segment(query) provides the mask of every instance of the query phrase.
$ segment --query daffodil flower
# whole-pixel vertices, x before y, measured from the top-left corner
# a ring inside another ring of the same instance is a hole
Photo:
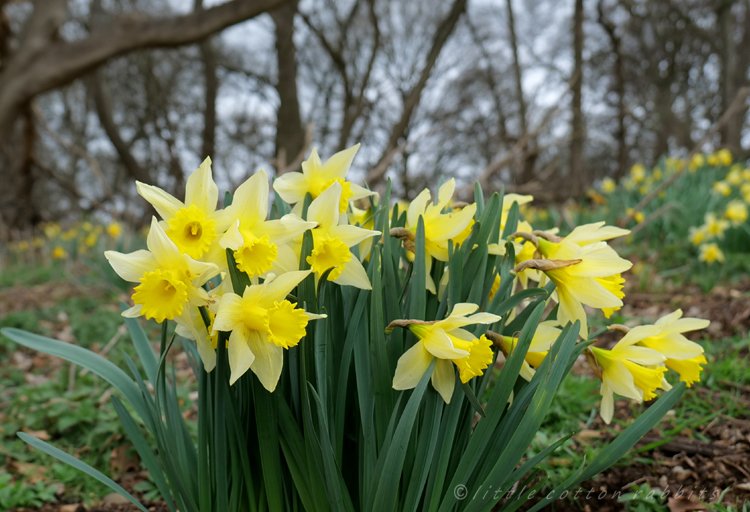
[[[209,309],[205,309],[211,322],[207,327],[198,308],[194,307],[190,307],[188,314],[184,314],[177,318],[176,317],[177,325],[175,332],[184,338],[194,340],[206,371],[210,372],[215,368],[216,362],[217,333],[212,333],[212,325],[215,315]]]
[[[522,365],[520,372],[520,376],[529,382],[534,377],[535,369],[539,367],[549,351],[552,345],[557,339],[561,333],[561,329],[553,325],[552,322],[543,322],[538,325],[530,344]],[[513,353],[518,342],[518,337],[502,336],[502,347],[503,353],[507,356]]]
[[[699,260],[710,264],[716,262],[722,263],[725,261],[725,257],[723,253],[717,244],[712,242],[713,243],[704,243],[699,246]]]
[[[663,364],[666,359],[664,355],[653,349],[634,345],[640,341],[659,332],[662,328],[655,326],[639,326],[632,329],[610,350],[594,347],[590,348],[602,370],[602,382],[601,387],[602,401],[600,413],[604,421],[609,424],[613,416],[614,410],[614,393],[642,402],[656,397],[655,390],[662,387],[664,373],[668,370]]]
[[[230,219],[224,210],[216,210],[218,198],[218,188],[212,177],[210,157],[188,178],[186,185],[185,202],[180,201],[160,188],[136,181],[139,194],[154,207],[165,223],[165,231],[181,251],[196,260],[201,258],[209,249],[219,233],[224,232],[230,223]]]
[[[219,241],[219,246],[224,249],[228,248],[234,251],[234,257],[238,269],[248,274],[251,278],[262,275],[271,270],[278,257],[279,247],[298,237],[308,229],[315,227],[316,223],[304,221],[294,214],[288,214],[277,220],[267,220],[269,187],[268,178],[264,170],[260,170],[236,189],[232,203],[226,210],[230,218],[235,220]],[[225,261],[224,254],[216,254],[212,254],[208,259],[213,262],[216,257],[221,261]]]
[[[545,274],[555,283],[559,305],[558,320],[563,324],[579,320],[581,324],[580,335],[586,338],[588,331],[587,318],[582,304],[603,310],[606,316],[610,316],[613,311],[621,307],[624,294],[621,289],[624,281],[620,275],[632,267],[632,263],[622,258],[604,241],[629,232],[612,226],[605,227],[603,222],[578,227],[560,242],[552,242],[539,238],[539,250],[547,259],[572,262],[555,269],[545,270]]]
[[[285,298],[311,271],[292,271],[259,285],[246,286],[242,296],[229,292],[222,296],[212,327],[212,334],[218,331],[231,332],[228,342],[228,356],[231,373],[230,378],[230,385],[234,384],[239,378],[249,370],[253,371],[266,389],[271,392],[275,391],[283,366],[283,350],[297,345],[306,332],[307,321],[323,317],[308,313]]]
[[[666,357],[665,364],[668,368],[675,370],[680,376],[680,380],[686,382],[689,388],[695,381],[700,381],[701,365],[707,363],[704,354],[704,350],[699,344],[687,339],[682,333],[703,329],[711,325],[709,320],[694,318],[682,318],[683,311],[679,309],[672,313],[662,317],[655,322],[654,326],[660,328],[638,342],[638,345],[657,351]]]
[[[308,208],[307,219],[318,224],[312,231],[313,239],[313,249],[310,255],[306,258],[317,278],[329,269],[334,268],[328,275],[328,280],[333,281],[340,285],[348,285],[363,289],[372,289],[369,279],[359,259],[352,254],[350,248],[369,238],[380,235],[380,232],[340,223],[340,212],[338,206],[342,191],[342,186],[338,181],[334,183],[313,201]]]
[[[313,200],[317,198],[335,182],[339,183],[343,189],[337,205],[339,213],[345,213],[350,201],[363,198],[377,193],[345,180],[346,175],[360,146],[358,144],[335,154],[323,164],[315,148],[312,149],[310,157],[301,164],[302,172],[291,172],[284,174],[275,180],[274,189],[285,202],[295,205],[293,213],[301,215],[305,196],[309,192]]]
[[[170,239],[156,219],[152,218],[151,228],[148,234],[147,243],[148,250],[139,250],[129,254],[125,254],[114,251],[106,251],[105,256],[117,274],[127,282],[141,282],[134,289],[133,299],[135,306],[123,312],[123,316],[130,317],[144,316],[162,322],[166,319],[174,319],[181,316],[188,303],[198,306],[208,305],[209,295],[201,286],[220,271],[213,263],[200,262],[181,252],[175,242]]]
[[[450,315],[444,320],[428,323],[416,321],[402,321],[398,324],[407,327],[419,340],[401,356],[398,362],[393,381],[393,388],[397,390],[412,389],[416,386],[434,359],[438,359],[431,377],[432,386],[440,393],[446,403],[450,403],[455,384],[454,364],[458,369],[461,381],[465,383],[475,376],[481,376],[493,359],[492,343],[483,335],[478,339],[463,327],[474,324],[491,324],[500,320],[499,316],[483,312],[472,314],[478,310],[477,304],[460,303],[455,305]]]
[[[372,207],[365,210],[363,210],[351,205],[350,211],[348,214],[348,220],[350,225],[358,225],[365,229],[370,229],[374,227],[374,220]],[[372,238],[368,238],[359,244],[359,253],[360,261],[364,261],[368,259],[373,246],[373,242]]]
[[[469,205],[456,212],[442,213],[451,199],[455,189],[455,179],[450,179],[439,188],[437,204],[432,203],[430,189],[424,189],[411,203],[408,207],[406,229],[416,234],[419,218],[422,217],[424,223],[427,288],[431,293],[436,293],[436,287],[430,273],[432,265],[432,257],[441,261],[448,261],[448,240],[452,239],[461,234],[472,220],[476,212],[476,204]]]

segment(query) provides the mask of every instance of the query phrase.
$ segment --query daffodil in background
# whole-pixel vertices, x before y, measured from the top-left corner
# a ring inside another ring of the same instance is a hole
[[[309,159],[302,163],[302,172],[291,172],[284,174],[275,180],[273,187],[282,199],[288,203],[294,205],[293,213],[301,216],[304,199],[308,192],[313,199],[317,198],[335,182],[340,184],[342,191],[338,202],[339,213],[344,213],[347,209],[349,202],[372,195],[376,193],[346,180],[346,176],[360,146],[359,144],[335,154],[323,164],[315,148],[312,149]]]
[[[307,220],[317,223],[317,227],[312,230],[313,240],[313,249],[307,260],[318,279],[327,270],[333,268],[327,279],[338,284],[354,286],[361,289],[372,289],[366,272],[359,259],[352,254],[351,248],[370,238],[380,235],[380,231],[370,230],[355,226],[340,223],[341,218],[338,206],[342,191],[342,185],[336,181],[310,204],[307,214]]]
[[[710,264],[716,262],[722,263],[725,261],[725,257],[722,251],[715,242],[701,244],[699,250],[699,260]]]
[[[129,254],[125,254],[114,251],[106,251],[105,256],[117,274],[126,281],[140,283],[134,290],[133,299],[135,306],[123,312],[123,316],[130,317],[144,316],[162,322],[167,319],[176,319],[182,315],[188,303],[198,306],[206,306],[210,300],[208,294],[201,286],[217,274],[219,270],[215,264],[197,261],[188,255],[181,253],[178,247],[167,235],[156,219],[152,218],[151,228],[147,238],[147,250],[139,250]]]
[[[714,193],[721,195],[725,197],[730,195],[732,191],[731,186],[725,181],[718,181],[713,184],[712,189]]]
[[[614,410],[614,393],[641,402],[656,397],[655,390],[662,387],[663,377],[667,369],[663,364],[667,358],[657,351],[646,347],[634,346],[641,340],[660,331],[657,326],[640,326],[632,329],[610,350],[596,347],[591,347],[597,363],[601,368],[601,390],[602,400],[600,412],[602,418],[608,424],[612,421]]]
[[[410,204],[407,211],[406,229],[416,236],[419,218],[423,217],[425,238],[425,252],[427,275],[427,288],[431,293],[436,293],[436,288],[431,276],[432,258],[442,261],[448,261],[448,241],[462,233],[473,219],[476,212],[476,204],[467,205],[459,211],[443,212],[452,198],[455,188],[455,179],[450,179],[439,188],[437,204],[431,201],[432,197],[429,189],[424,189]]]
[[[742,200],[733,200],[727,205],[724,216],[728,220],[736,227],[746,222],[748,215],[748,207]]]
[[[701,245],[705,241],[709,238],[709,234],[706,226],[695,227],[694,225],[689,228],[689,238],[692,245],[697,246]]]
[[[715,213],[710,212],[705,215],[705,227],[708,234],[711,238],[724,238],[724,233],[729,226],[729,222],[726,220],[718,218]]]
[[[693,173],[706,164],[706,159],[704,155],[700,153],[696,153],[691,159],[689,165],[689,172]]]
[[[216,210],[218,199],[218,188],[212,177],[210,157],[206,159],[197,170],[191,174],[186,183],[185,198],[184,203],[158,187],[137,182],[137,188],[140,195],[154,207],[165,223],[164,230],[182,252],[194,259],[201,259],[209,249],[219,233],[224,233],[231,221],[224,210]]]
[[[462,327],[475,324],[491,324],[500,320],[499,316],[483,312],[475,313],[478,309],[477,304],[459,303],[454,306],[448,318],[436,322],[400,321],[398,325],[409,329],[419,340],[399,358],[393,381],[393,388],[397,390],[414,389],[435,358],[436,364],[431,379],[432,385],[440,394],[446,403],[450,403],[455,385],[455,376],[454,365],[458,368],[461,381],[465,383],[477,376],[481,376],[493,359],[492,343],[483,335],[478,338]]]
[[[228,355],[231,372],[230,385],[234,383],[250,369],[268,391],[273,392],[277,385],[283,366],[283,350],[297,345],[306,332],[306,327],[310,319],[322,318],[321,316],[310,314],[286,299],[288,295],[311,271],[290,272],[279,276],[269,282],[246,287],[242,296],[229,292],[221,297],[212,326],[212,334],[218,331],[231,332],[228,342]]]
[[[615,181],[611,178],[608,177],[602,180],[601,187],[602,192],[606,194],[611,194],[616,190],[617,186]]]
[[[277,220],[267,220],[269,197],[268,177],[264,170],[260,170],[236,189],[231,206],[225,209],[227,217],[234,221],[219,241],[219,250],[212,248],[207,259],[222,266],[219,262],[226,264],[226,257],[222,249],[230,249],[234,251],[234,258],[238,269],[248,274],[251,278],[262,275],[271,270],[278,257],[279,247],[298,237],[308,229],[315,227],[317,223],[304,221],[294,214],[288,214]]]

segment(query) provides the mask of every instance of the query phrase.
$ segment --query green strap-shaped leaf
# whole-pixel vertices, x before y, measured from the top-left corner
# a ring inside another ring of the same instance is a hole
[[[99,376],[109,383],[127,399],[141,417],[146,417],[147,413],[140,390],[135,383],[124,371],[108,360],[82,347],[72,344],[30,333],[14,328],[4,328],[1,332],[10,339],[28,348],[64,359],[85,368]]]
[[[414,423],[423,397],[437,360],[433,360],[411,395],[396,428],[388,450],[380,456],[385,457],[383,467],[375,493],[373,501],[367,509],[373,512],[388,511],[395,510],[398,486],[400,481],[407,448],[412,432]]]
[[[108,477],[99,471],[69,454],[35,437],[23,432],[16,433],[23,441],[36,448],[81,471],[89,475],[124,497],[144,512],[149,512],[141,503],[123,488]]]
[[[149,381],[154,384],[157,370],[157,360],[156,355],[139,321],[135,318],[125,318],[125,323],[131,336],[136,351]],[[127,304],[121,302],[121,312],[128,308]]]

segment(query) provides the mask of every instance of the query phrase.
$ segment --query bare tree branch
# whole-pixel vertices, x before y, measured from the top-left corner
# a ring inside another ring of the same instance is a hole
[[[393,151],[400,145],[399,141],[405,136],[413,114],[419,103],[424,89],[441,52],[446,42],[453,31],[466,8],[467,0],[455,0],[449,13],[437,29],[418,82],[410,92],[405,96],[401,117],[392,129],[388,142],[377,163],[367,175],[366,180],[372,187],[381,181],[387,171],[388,165],[380,165],[387,160],[393,158]]]
[[[227,27],[254,17],[280,5],[287,0],[232,0],[203,11],[174,17],[145,19],[141,17],[121,15],[111,22],[95,29],[88,37],[75,41],[40,44],[35,43],[31,49],[13,57],[0,76],[0,134],[6,133],[21,106],[36,95],[68,83],[111,58],[142,48],[173,47],[197,42]],[[33,17],[40,17],[40,27],[50,28],[50,6],[66,5],[65,0],[47,0],[36,4]],[[44,2],[44,9],[39,7]]]

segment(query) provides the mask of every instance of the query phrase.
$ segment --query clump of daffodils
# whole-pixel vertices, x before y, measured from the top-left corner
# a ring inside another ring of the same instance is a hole
[[[133,284],[132,305],[122,315],[177,323],[177,334],[194,341],[206,372],[217,367],[217,354],[225,349],[229,369],[228,384],[233,385],[251,372],[268,392],[275,392],[285,370],[286,353],[304,343],[312,322],[333,322],[325,313],[296,297],[305,281],[319,291],[322,281],[370,293],[373,253],[396,250],[388,235],[398,243],[395,261],[400,269],[423,267],[425,289],[408,293],[423,293],[432,300],[445,301],[451,287],[450,260],[458,250],[468,257],[476,246],[468,244],[479,223],[478,204],[457,202],[455,179],[446,180],[434,196],[428,188],[401,209],[405,214],[384,223],[391,226],[384,239],[373,218],[382,208],[380,195],[345,179],[359,146],[354,146],[323,161],[314,149],[300,172],[287,173],[274,181],[273,190],[289,207],[270,210],[269,176],[261,169],[233,191],[231,204],[221,205],[209,158],[187,179],[185,198],[177,198],[155,186],[137,182],[138,193],[156,210],[147,233],[147,248],[129,253],[108,251],[104,254],[119,276]],[[532,197],[509,194],[496,203],[496,229],[484,250],[497,263],[513,249],[512,270],[501,278],[499,263],[486,275],[462,277],[487,284],[474,295],[483,302],[456,302],[440,317],[429,320],[411,319],[407,308],[401,318],[392,318],[386,332],[402,328],[410,341],[397,356],[391,383],[393,390],[414,390],[429,371],[431,385],[446,404],[452,401],[457,381],[464,385],[485,374],[500,354],[511,358],[519,343],[518,332],[502,332],[504,323],[519,313],[515,307],[504,317],[487,310],[499,292],[534,287],[554,289],[547,301],[557,305],[555,312],[537,326],[518,375],[530,382],[569,323],[578,325],[575,336],[587,341],[590,336],[586,307],[601,311],[607,318],[623,306],[625,274],[632,266],[608,242],[627,235],[629,231],[600,222],[581,225],[561,237],[556,230],[540,231],[519,215],[520,208],[533,213]],[[683,337],[681,333],[705,327],[703,320],[681,319],[679,311],[651,325],[632,329],[613,349],[592,348],[597,374],[602,380],[602,414],[608,422],[612,416],[614,393],[637,400],[653,399],[656,388],[668,389],[665,373],[671,367],[689,384],[699,380],[703,349]],[[707,225],[693,234],[699,243],[720,235],[728,222],[744,222],[740,206],[732,204],[726,219],[707,218]],[[642,166],[634,166],[629,177],[634,185],[651,187],[657,179]],[[109,237],[121,236],[120,224],[111,223],[104,230]],[[611,180],[603,184],[605,194],[613,194],[617,185]],[[512,216],[516,231],[505,237]],[[418,253],[425,261],[414,261]]]

